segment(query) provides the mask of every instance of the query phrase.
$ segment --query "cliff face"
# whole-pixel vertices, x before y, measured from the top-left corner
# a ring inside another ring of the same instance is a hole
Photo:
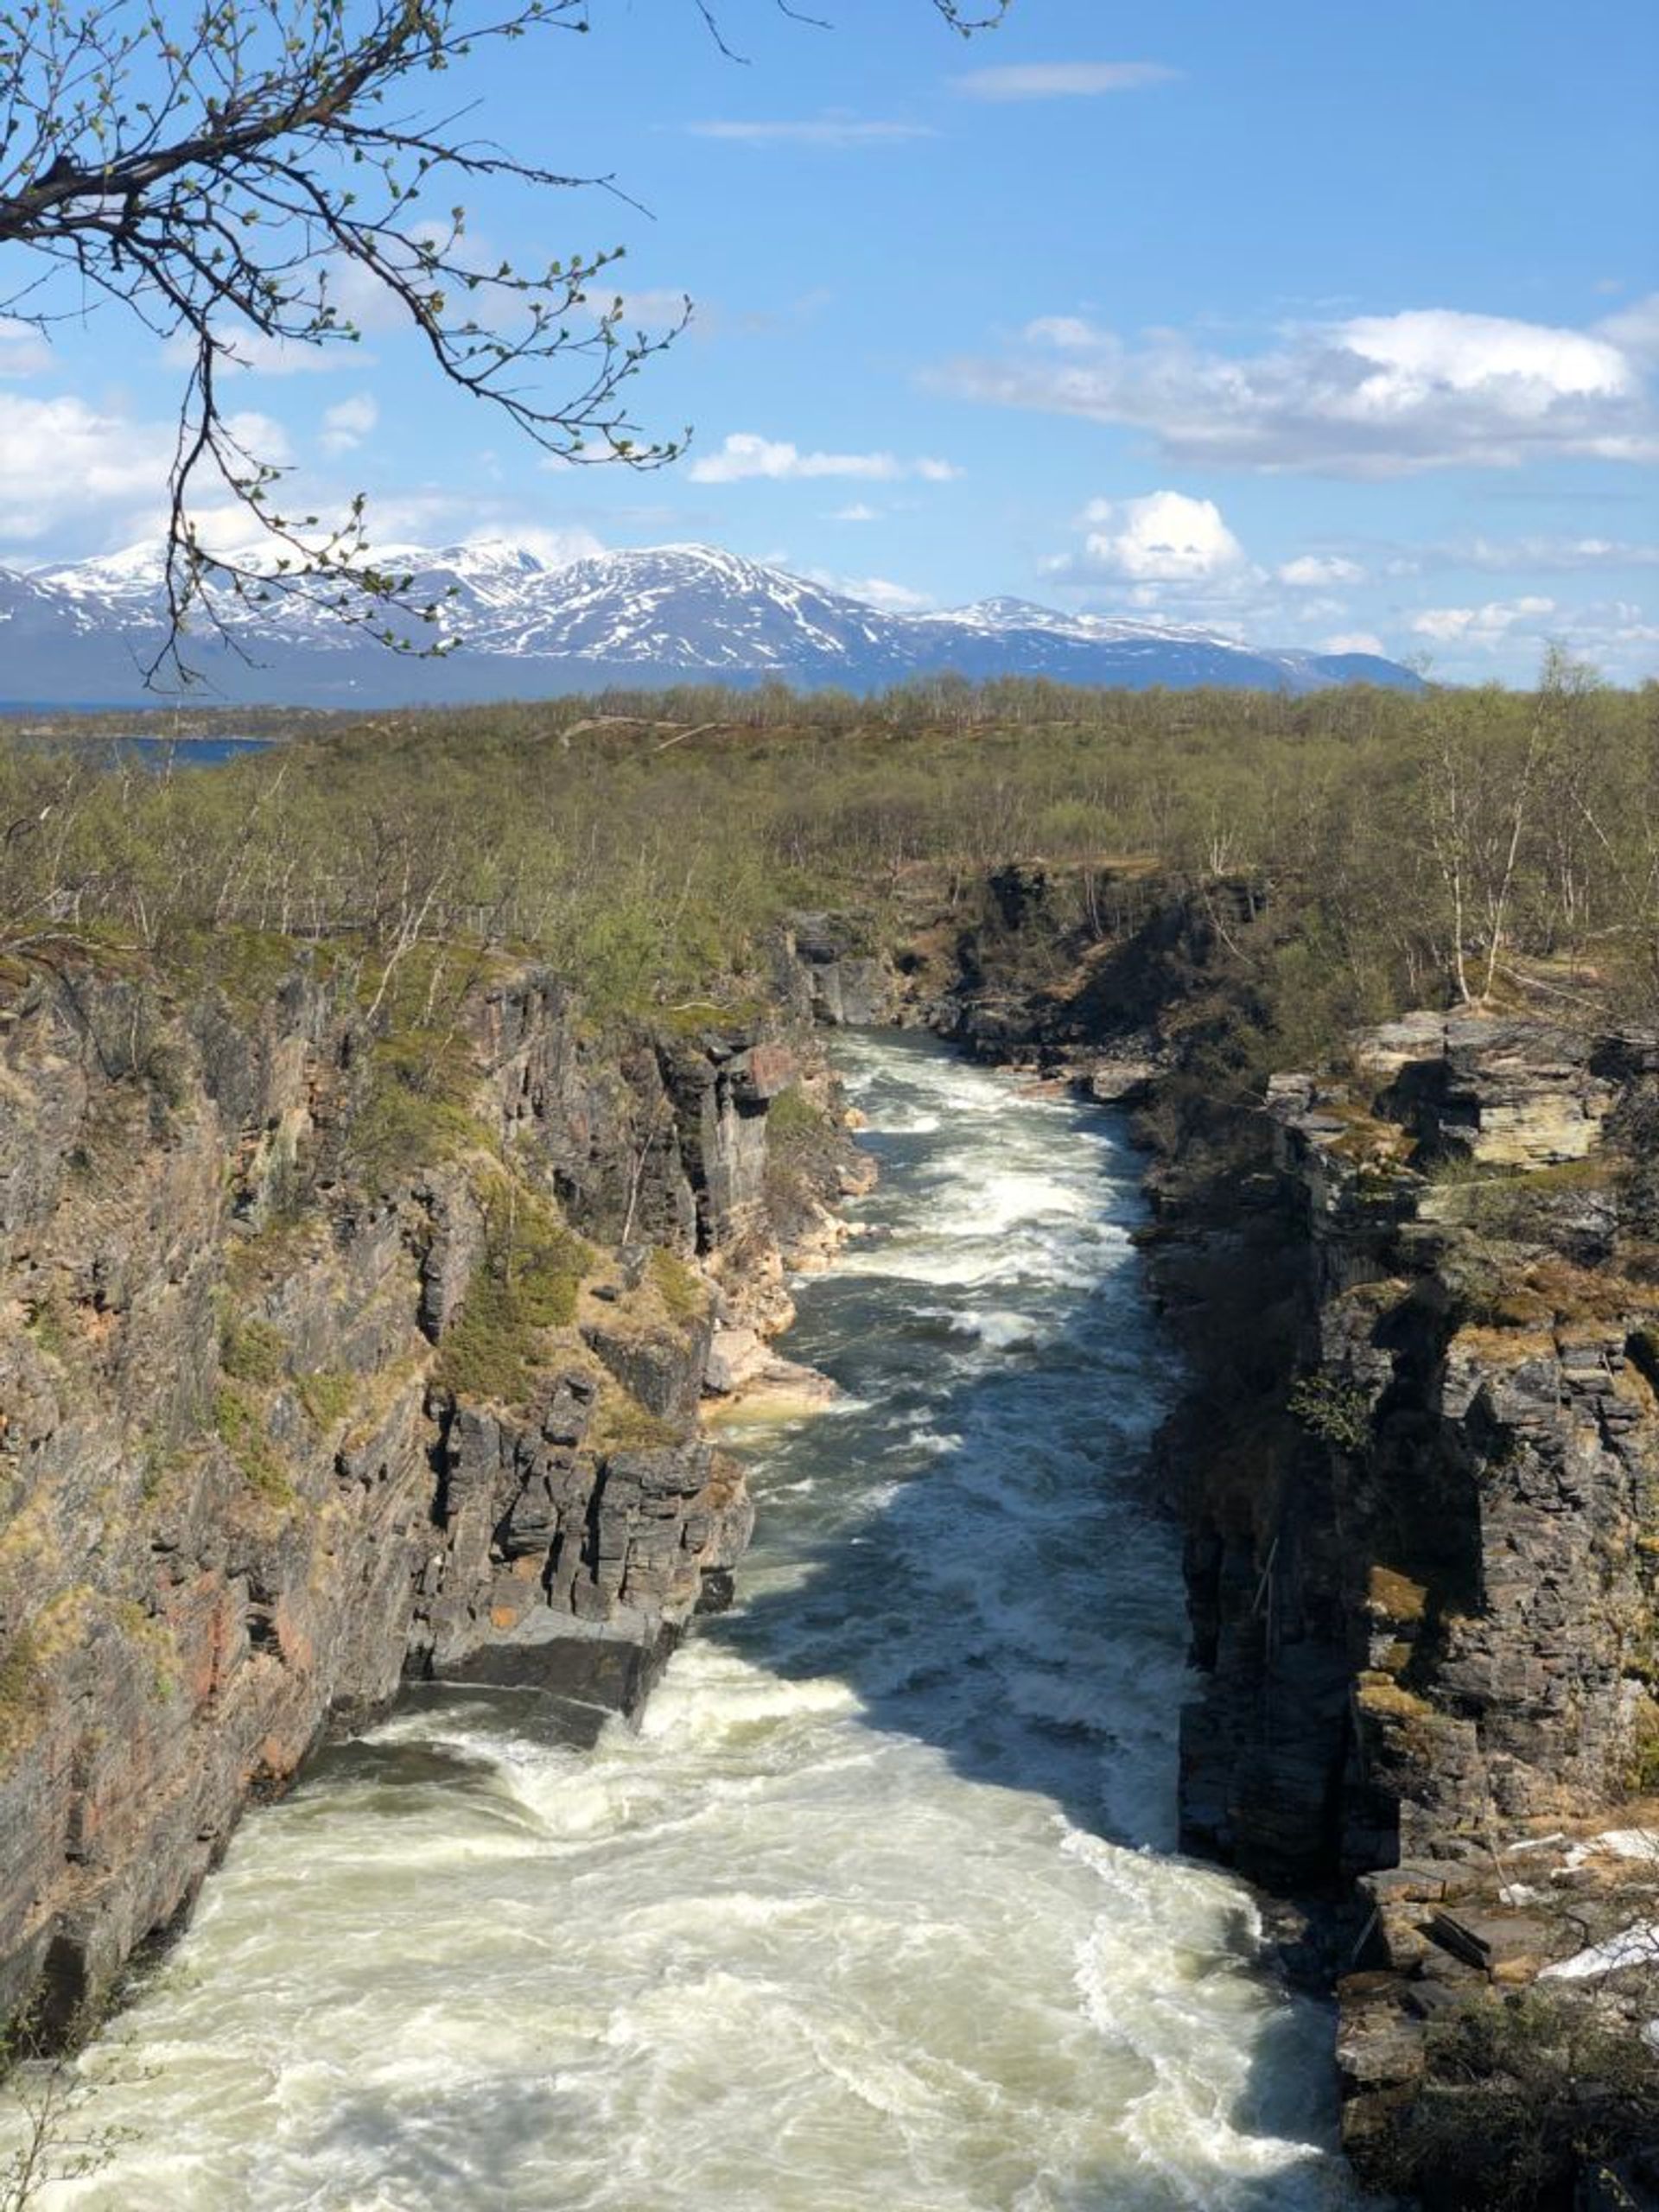
[[[373,1029],[340,983],[289,975],[259,1004],[168,1006],[150,985],[105,975],[38,976],[0,1007],[0,2020],[27,2012],[48,2037],[70,2035],[104,1999],[126,1959],[185,1913],[250,1794],[283,1783],[324,1729],[372,1715],[409,1672],[536,1684],[557,1698],[575,1734],[637,1699],[682,1621],[724,1593],[752,1522],[740,1471],[696,1433],[696,1408],[717,1320],[779,1315],[778,1264],[768,1210],[766,1108],[802,1071],[786,1043],[750,1028],[601,1046],[556,982],[531,973],[478,982],[446,1028]]]
[[[1255,1463],[1242,1470],[1221,1454],[1193,1468],[1191,1560],[1195,1614],[1212,1687],[1187,1729],[1183,1808],[1188,1840],[1281,1886],[1369,1870],[1466,1841],[1483,1852],[1494,1825],[1581,1813],[1616,1798],[1638,1770],[1651,1729],[1652,1485],[1659,1469],[1649,1334],[1659,1296],[1618,1250],[1616,1172],[1599,1159],[1607,1116],[1644,1065],[1639,1048],[1577,1040],[1536,1023],[1459,1016],[1414,1018],[1357,1040],[1354,1072],[1339,1085],[1281,1077],[1270,1096],[1295,1332],[1281,1417],[1258,1430]]]

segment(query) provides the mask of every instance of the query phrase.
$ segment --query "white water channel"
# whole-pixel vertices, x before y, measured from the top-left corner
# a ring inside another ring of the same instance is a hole
[[[703,1625],[675,1658],[638,1735],[617,1722],[587,1755],[547,1742],[522,1695],[423,1693],[362,1743],[327,1755],[286,1802],[249,1817],[187,1937],[80,2064],[91,2094],[76,2125],[118,2138],[99,2171],[48,2192],[42,2212],[1294,2212],[1355,2202],[1331,2144],[1329,2022],[1262,1974],[1249,1897],[1222,1874],[1169,1855],[1185,1630],[1175,1533],[1147,1510],[1140,1464],[1160,1408],[1165,1355],[1145,1308],[1128,1232],[1138,1216],[1135,1165],[1107,1120],[916,1043],[851,1041],[842,1061],[884,1178],[836,1271],[803,1286],[791,1353],[826,1366],[849,1393],[829,1415],[745,1437],[761,1516],[734,1614]]]

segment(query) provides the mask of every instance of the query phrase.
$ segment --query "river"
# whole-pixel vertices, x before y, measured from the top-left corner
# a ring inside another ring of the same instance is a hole
[[[88,2099],[77,2124],[114,2139],[102,2167],[42,2202],[109,2212],[1296,2212],[1354,2203],[1332,2138],[1328,2020],[1263,1975],[1250,1897],[1225,1875],[1171,1855],[1176,1713],[1186,1688],[1177,1534],[1146,1507],[1141,1463],[1164,1400],[1168,1356],[1146,1307],[1128,1232],[1140,1217],[1136,1164],[1109,1119],[910,1040],[850,1039],[841,1058],[883,1176],[835,1271],[803,1284],[790,1352],[832,1371],[848,1395],[812,1422],[740,1433],[761,1514],[734,1613],[701,1627],[674,1660],[638,1734],[617,1722],[588,1755],[538,1733],[533,1702],[504,1694],[417,1693],[365,1740],[326,1755],[285,1802],[248,1818],[188,1935],[80,2063]]]

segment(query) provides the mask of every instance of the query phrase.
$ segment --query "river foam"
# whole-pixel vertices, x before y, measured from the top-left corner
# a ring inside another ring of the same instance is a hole
[[[1127,1233],[1139,1215],[1135,1164],[1103,1118],[912,1042],[852,1041],[846,1068],[884,1174],[836,1270],[798,1286],[802,1320],[790,1347],[848,1387],[834,1415],[752,1433],[760,1528],[734,1615],[704,1626],[673,1661],[637,1734],[615,1723],[587,1756],[549,1741],[523,1695],[420,1693],[365,1742],[327,1755],[288,1802],[249,1818],[189,1934],[82,2065],[88,2125],[121,2136],[101,2171],[49,2192],[45,2212],[1265,2212],[1352,2203],[1330,2139],[1328,2023],[1263,1977],[1252,1903],[1225,1875],[1168,1856],[1185,1632],[1175,1534],[1147,1509],[1141,1465],[1163,1401],[1164,1353],[1143,1304]]]

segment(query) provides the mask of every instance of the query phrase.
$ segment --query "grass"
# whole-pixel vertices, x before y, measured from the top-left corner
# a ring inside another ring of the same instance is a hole
[[[1381,1565],[1372,1565],[1368,1581],[1368,1610],[1393,1624],[1419,1624],[1425,1618],[1427,1595],[1424,1587],[1395,1571]]]
[[[308,1416],[318,1427],[326,1429],[347,1417],[355,1402],[359,1379],[347,1370],[316,1370],[300,1376],[296,1392]]]
[[[767,1108],[766,1128],[769,1141],[814,1135],[827,1127],[827,1116],[798,1084],[791,1084],[771,1101]]]
[[[264,1283],[296,1270],[306,1258],[317,1225],[315,1217],[298,1208],[272,1213],[256,1233],[234,1233],[226,1247],[226,1278],[233,1296],[246,1297]]]
[[[468,1109],[478,1078],[466,1040],[451,1033],[410,1027],[378,1039],[371,1048],[368,1086],[350,1130],[350,1152],[354,1165],[375,1182],[406,1181],[423,1169],[478,1150],[495,1150],[493,1136]]]
[[[652,1412],[613,1378],[607,1377],[601,1385],[597,1408],[585,1440],[588,1448],[599,1453],[669,1447],[684,1442],[684,1430]]]
[[[280,1331],[268,1322],[227,1314],[220,1327],[220,1361],[223,1372],[235,1380],[272,1388],[283,1378],[289,1348]]]
[[[686,1325],[702,1319],[708,1308],[709,1293],[702,1279],[678,1255],[665,1246],[654,1246],[648,1264],[648,1275],[670,1319]]]
[[[486,1249],[468,1286],[460,1314],[443,1340],[434,1371],[434,1382],[458,1396],[517,1406],[526,1400],[545,1361],[548,1333],[569,1327],[575,1319],[581,1283],[595,1258],[592,1248],[563,1224],[547,1200],[503,1179],[499,1179],[486,1196]]]
[[[27,1306],[25,1326],[40,1351],[62,1363],[70,1355],[73,1339],[60,1300],[54,1292]]]
[[[1356,1700],[1362,1712],[1375,1718],[1399,1720],[1421,1720],[1434,1718],[1434,1710],[1426,1700],[1390,1679],[1375,1673],[1362,1674]]]
[[[134,1599],[117,1600],[111,1609],[111,1617],[126,1640],[147,1658],[150,1670],[150,1690],[158,1701],[168,1702],[177,1694],[181,1683],[176,1637],[169,1624]]]
[[[43,1685],[40,1656],[34,1631],[26,1626],[14,1637],[0,1662],[0,1773],[6,1772],[38,1735],[43,1719]]]
[[[254,1495],[268,1506],[281,1507],[293,1504],[296,1495],[289,1475],[269,1434],[264,1408],[245,1384],[229,1380],[221,1383],[214,1397],[214,1428],[237,1470]]]

